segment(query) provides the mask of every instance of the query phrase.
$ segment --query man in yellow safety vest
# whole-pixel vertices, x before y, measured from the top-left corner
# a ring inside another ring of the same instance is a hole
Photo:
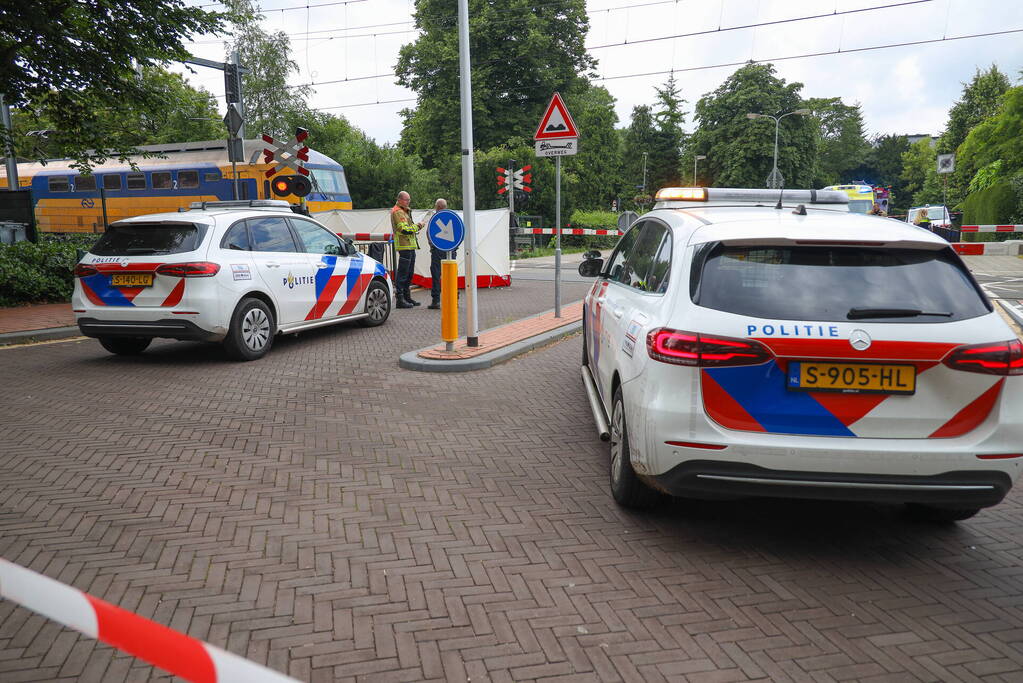
[[[396,271],[396,308],[403,309],[421,305],[411,298],[410,289],[414,271],[416,252],[419,247],[417,235],[422,228],[422,224],[413,222],[411,211],[409,207],[410,196],[406,191],[402,191],[397,194],[396,204],[391,211],[391,223],[398,259]]]

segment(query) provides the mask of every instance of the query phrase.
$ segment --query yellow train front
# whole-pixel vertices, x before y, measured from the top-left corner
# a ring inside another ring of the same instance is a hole
[[[71,159],[53,160],[44,163],[18,163],[19,185],[32,191],[37,231],[49,233],[85,233],[102,232],[106,224],[123,218],[186,208],[194,201],[279,198],[271,192],[271,179],[278,175],[295,173],[282,167],[267,175],[274,165],[263,162],[263,140],[244,140],[245,161],[234,164],[228,161],[226,140],[145,146],[138,148],[149,155],[133,157],[128,164],[115,159],[94,167],[92,175],[84,175],[71,167]],[[304,200],[311,213],[333,209],[352,209],[353,205],[343,166],[329,157],[310,148],[306,165],[313,189]],[[7,187],[6,174],[0,166],[0,185]],[[298,204],[298,197],[288,196],[282,198]]]

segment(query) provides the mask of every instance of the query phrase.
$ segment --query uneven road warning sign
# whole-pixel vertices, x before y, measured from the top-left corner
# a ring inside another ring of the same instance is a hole
[[[578,138],[578,131],[559,92],[554,94],[534,136],[535,141],[564,138]]]
[[[534,136],[535,142],[535,153],[539,156],[563,156],[576,154],[578,147],[578,130],[560,94],[555,92],[542,118]]]

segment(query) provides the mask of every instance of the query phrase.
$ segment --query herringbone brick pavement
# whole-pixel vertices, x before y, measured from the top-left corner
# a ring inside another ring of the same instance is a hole
[[[596,438],[578,373],[578,336],[482,372],[441,375],[398,370],[398,354],[430,343],[440,330],[436,311],[400,311],[382,328],[337,327],[283,340],[259,363],[230,364],[216,347],[162,341],[140,358],[109,357],[93,340],[0,351],[0,555],[220,647],[308,681],[671,681],[1020,680],[1023,675],[1023,578],[1020,495],[955,527],[912,523],[882,506],[776,501],[676,503],[654,513],[634,514],[616,507],[607,493],[607,449]],[[0,602],[0,681],[167,681],[152,668],[5,602]],[[484,327],[549,308],[550,283],[525,282],[479,295]],[[566,285],[566,300],[580,297],[586,285]]]

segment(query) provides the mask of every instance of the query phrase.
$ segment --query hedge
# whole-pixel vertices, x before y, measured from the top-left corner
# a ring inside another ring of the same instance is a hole
[[[0,308],[32,303],[61,302],[70,300],[73,289],[73,269],[77,262],[79,249],[87,249],[95,240],[95,236],[66,239],[45,238],[38,243],[24,241],[9,245],[0,245]]]

